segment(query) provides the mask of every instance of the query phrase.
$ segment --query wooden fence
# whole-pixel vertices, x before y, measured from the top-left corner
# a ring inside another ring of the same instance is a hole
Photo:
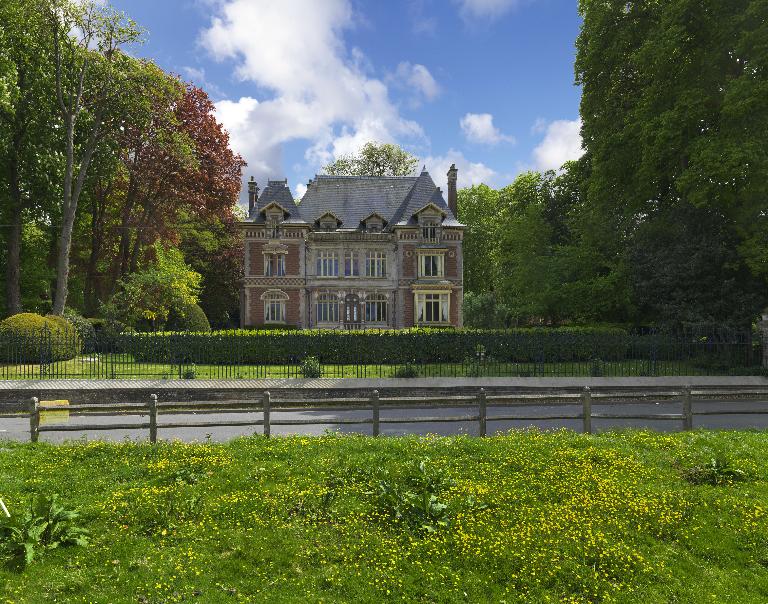
[[[37,443],[41,432],[92,431],[125,429],[148,430],[150,442],[156,443],[159,430],[179,428],[262,426],[264,436],[269,437],[273,426],[333,425],[372,425],[372,436],[380,436],[381,424],[409,424],[414,423],[477,422],[479,436],[486,436],[488,421],[581,420],[584,433],[592,433],[592,419],[634,419],[679,421],[683,430],[692,430],[694,416],[713,415],[745,415],[768,414],[767,409],[737,410],[693,410],[693,396],[768,395],[768,390],[737,388],[719,391],[705,390],[693,393],[689,386],[680,391],[593,392],[587,387],[580,393],[517,394],[488,395],[482,387],[474,396],[411,397],[381,398],[376,389],[366,398],[350,398],[292,401],[282,401],[274,407],[271,392],[265,392],[259,401],[159,402],[156,394],[151,395],[147,403],[101,404],[78,404],[66,406],[41,405],[36,397],[31,399],[29,410],[30,440]],[[639,401],[662,398],[681,402],[681,413],[595,413],[592,409],[593,401],[620,400]],[[134,416],[149,417],[146,422],[116,423],[41,424],[41,415],[51,411],[67,412],[77,416]],[[507,408],[524,406],[581,407],[577,413],[521,415],[517,414],[488,414],[488,408],[499,407]],[[381,417],[381,410],[425,409],[425,411],[451,408],[473,409],[471,414],[409,417]],[[159,417],[168,413],[218,414],[260,414],[260,417],[227,420],[223,419],[159,422]],[[341,417],[309,419],[294,419],[279,417],[283,412],[370,412],[370,417],[357,418]]]

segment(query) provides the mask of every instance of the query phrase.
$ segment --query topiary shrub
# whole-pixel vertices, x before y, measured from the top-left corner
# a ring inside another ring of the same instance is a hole
[[[43,316],[32,313],[21,313],[7,318],[0,323],[0,355],[6,363],[47,363],[75,358],[82,350],[82,340],[73,325],[61,316]]]
[[[191,304],[185,307],[172,309],[169,313],[169,317],[165,327],[166,331],[201,332],[211,332],[210,324],[202,308],[197,304]]]
[[[317,378],[321,377],[321,366],[319,360],[313,356],[307,356],[302,362],[300,367],[301,373],[304,378]]]

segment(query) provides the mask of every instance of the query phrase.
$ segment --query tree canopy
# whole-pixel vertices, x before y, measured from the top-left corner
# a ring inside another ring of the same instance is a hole
[[[407,176],[413,174],[417,167],[418,159],[397,145],[388,143],[367,142],[358,153],[341,156],[333,162],[323,167],[323,171],[328,175],[347,176]]]

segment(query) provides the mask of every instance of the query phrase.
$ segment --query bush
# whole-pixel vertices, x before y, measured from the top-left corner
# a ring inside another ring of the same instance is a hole
[[[394,371],[393,377],[398,378],[415,378],[419,376],[419,372],[417,366],[410,363],[406,363],[406,364],[399,367]]]
[[[53,316],[43,316],[32,313],[21,313],[7,318],[0,323],[0,355],[5,363],[47,363],[75,358],[82,350],[82,341],[75,327],[63,317]]]
[[[168,331],[191,332],[211,332],[210,324],[202,308],[197,304],[192,304],[184,307],[172,309],[169,313],[169,317],[165,327]]]
[[[301,364],[301,373],[304,378],[317,378],[321,377],[321,368],[319,360],[316,357],[310,356],[304,359]]]
[[[83,343],[83,348],[85,352],[93,352],[96,338],[96,332],[93,324],[87,319],[78,314],[77,312],[71,309],[65,309],[64,318],[73,325]]]

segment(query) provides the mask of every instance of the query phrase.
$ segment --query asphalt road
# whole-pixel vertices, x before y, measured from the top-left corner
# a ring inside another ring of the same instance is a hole
[[[229,426],[194,428],[162,428],[163,423],[197,421],[225,422],[229,420],[261,419],[261,413],[196,414],[192,413],[176,414],[162,413],[158,419],[160,439],[179,439],[185,441],[206,440],[221,441],[262,432],[262,426]],[[751,410],[764,410],[766,415],[713,415],[694,417],[694,428],[729,429],[768,429],[768,399],[755,400],[738,400],[694,401],[694,411]],[[371,434],[371,424],[349,425],[334,423],[335,419],[370,418],[370,412],[358,411],[303,411],[281,412],[273,408],[272,419],[297,419],[323,422],[315,425],[293,426],[272,426],[272,435],[320,435],[328,431]],[[543,429],[555,429],[566,428],[580,432],[582,425],[581,419],[565,420],[494,420],[494,415],[518,415],[535,416],[579,414],[580,405],[550,407],[532,406],[492,407],[488,409],[488,434],[533,426]],[[382,423],[381,435],[430,434],[450,435],[461,434],[478,435],[478,422],[427,422],[423,423]],[[56,432],[41,432],[40,441],[57,442],[82,438],[118,441],[126,439],[147,439],[147,429],[104,430]],[[681,413],[680,402],[593,404],[593,413],[638,414]],[[660,431],[675,431],[681,429],[681,420],[605,419],[594,418],[592,422],[594,432],[620,427],[648,428]],[[381,409],[381,419],[394,418],[442,417],[477,414],[476,407],[447,409]],[[23,441],[29,440],[29,420],[25,417],[13,418],[0,418],[0,439]],[[69,424],[90,424],[139,423],[148,421],[146,417],[126,415],[119,418],[99,416],[71,416]]]

